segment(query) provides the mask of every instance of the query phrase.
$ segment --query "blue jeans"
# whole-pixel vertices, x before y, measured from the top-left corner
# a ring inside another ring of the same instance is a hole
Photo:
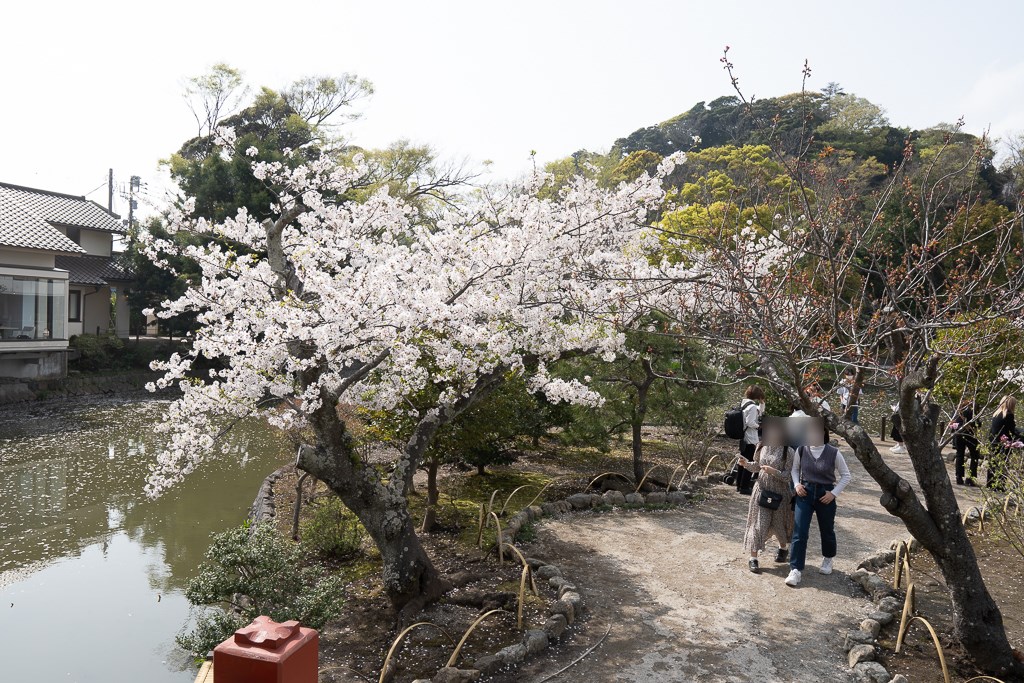
[[[859,406],[856,406],[851,409],[850,414],[850,421],[854,423],[854,424],[858,424],[859,414]]]
[[[832,490],[833,485],[803,483],[808,492],[806,496],[796,495],[794,530],[790,553],[790,568],[804,571],[810,524],[812,515],[817,515],[822,547],[822,555],[827,558],[834,557],[838,551],[834,524],[837,508],[836,500],[826,505],[819,500],[826,492]]]

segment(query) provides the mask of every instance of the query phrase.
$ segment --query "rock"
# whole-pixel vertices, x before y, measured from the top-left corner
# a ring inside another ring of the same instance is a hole
[[[625,504],[626,500],[624,495],[620,491],[614,490],[609,490],[602,495],[604,503],[610,506],[620,506]]]
[[[548,582],[551,587],[557,591],[561,589],[563,585],[570,585],[567,579],[559,575],[557,575],[550,578]]]
[[[577,588],[573,583],[566,582],[560,586],[558,590],[558,597],[563,598],[566,593],[573,592],[577,592]]]
[[[481,671],[474,669],[469,669],[463,670],[452,667],[444,667],[438,671],[432,679],[432,683],[467,683],[478,680],[481,675]]]
[[[542,503],[541,508],[545,516],[553,516],[558,515],[559,511],[555,503]]]
[[[601,494],[590,494],[591,502],[591,507],[598,507],[603,506],[605,502]]]
[[[563,615],[567,624],[571,625],[574,621],[575,616],[573,606],[569,603],[561,599],[552,603],[549,609],[551,615]]]
[[[580,493],[569,496],[566,500],[574,510],[585,510],[591,508],[592,506],[591,496],[589,494]]]
[[[503,664],[502,660],[498,657],[494,655],[487,655],[477,659],[474,663],[474,668],[485,674],[491,674],[498,670]]]
[[[526,560],[527,565],[534,571],[539,568],[547,564],[546,562],[538,558],[527,557]]]
[[[568,513],[572,511],[573,507],[567,500],[560,500],[555,503],[559,512],[563,514]]]
[[[894,618],[893,614],[889,612],[878,610],[880,611],[874,611],[867,615],[867,619],[873,620],[880,624],[880,626],[885,626],[892,622]]]
[[[542,630],[533,629],[527,631],[523,643],[529,654],[536,654],[547,648],[549,643],[548,635]]]
[[[889,683],[909,683],[909,680],[902,674],[896,674],[890,681]]]
[[[545,622],[542,628],[551,640],[558,640],[563,634],[567,627],[567,620],[563,614],[552,614]]]
[[[869,618],[866,618],[860,624],[860,630],[870,634],[873,638],[877,638],[881,628],[880,622]]]
[[[666,503],[674,505],[681,505],[687,503],[689,499],[689,494],[682,491],[674,491],[666,494]]]
[[[862,662],[873,661],[875,657],[875,651],[873,646],[865,644],[853,646],[848,654],[848,661],[850,668],[855,668],[857,664]]]
[[[534,520],[538,520],[542,518],[546,514],[541,506],[533,505],[528,508],[533,515]]]
[[[632,505],[643,505],[645,501],[644,497],[642,494],[635,492],[625,495],[625,503]]]
[[[527,654],[527,650],[525,646],[521,644],[515,644],[502,649],[495,655],[501,660],[503,664],[518,664],[525,660]]]
[[[877,574],[872,574],[867,576],[863,585],[865,591],[871,596],[872,600],[878,601],[884,598],[892,595],[894,591],[888,583]]]
[[[878,610],[888,612],[894,615],[902,614],[903,602],[894,596],[887,596],[877,601]]]
[[[584,604],[582,596],[578,592],[572,591],[566,591],[560,596],[560,600],[569,604],[573,607],[574,616],[579,617],[582,613]]]
[[[867,578],[871,573],[864,569],[858,569],[848,575],[851,580],[860,585],[863,586]]]
[[[653,492],[646,495],[646,505],[664,505],[666,502],[666,493],[658,491],[659,492]]]
[[[890,677],[886,669],[880,664],[873,661],[861,662],[854,667],[854,672],[857,679],[860,683],[889,683]]]
[[[854,631],[852,630],[846,632],[844,643],[844,650],[849,651],[858,645],[873,645],[875,640],[871,635],[863,631],[858,630]]]
[[[549,580],[556,576],[561,576],[561,570],[556,565],[548,564],[535,569],[534,573],[535,577],[541,580]]]

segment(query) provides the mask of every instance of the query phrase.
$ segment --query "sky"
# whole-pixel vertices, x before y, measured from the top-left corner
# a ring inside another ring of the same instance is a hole
[[[222,61],[242,70],[251,86],[283,87],[303,75],[352,73],[373,81],[376,93],[359,107],[362,118],[344,129],[353,143],[376,148],[400,138],[433,145],[443,158],[491,161],[487,177],[498,181],[529,170],[534,149],[539,164],[584,149],[606,151],[616,139],[731,92],[719,59],[727,44],[745,94],[766,97],[799,90],[804,59],[812,66],[811,89],[833,82],[884,107],[894,124],[920,128],[965,117],[967,130],[1000,136],[1024,130],[1024,56],[1014,36],[1024,21],[1024,3],[1009,0],[984,3],[984,13],[961,1],[848,0],[844,2],[637,0],[626,2],[560,0],[391,2],[220,0],[55,2],[11,3],[3,9],[0,49],[0,181],[83,195],[105,204],[107,168],[112,168],[119,187],[138,174],[149,187],[147,212],[157,209],[167,186],[158,164],[195,133],[195,122],[181,94],[187,79]],[[114,210],[125,214],[125,200],[116,197]]]

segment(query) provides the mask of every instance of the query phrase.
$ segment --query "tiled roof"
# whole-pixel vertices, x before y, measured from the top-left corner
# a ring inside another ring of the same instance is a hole
[[[8,193],[0,190],[0,246],[36,249],[68,253],[86,253],[83,249],[46,221],[30,210]]]
[[[106,231],[116,233],[124,233],[125,229],[119,218],[96,203],[80,196],[76,196],[4,183],[0,183],[0,195],[6,195],[23,206],[37,216],[50,223]]]
[[[69,271],[69,282],[73,284],[80,284],[101,286],[111,282],[126,281],[131,280],[131,276],[121,268],[109,257],[87,255],[85,256],[57,256],[54,263],[57,268]]]

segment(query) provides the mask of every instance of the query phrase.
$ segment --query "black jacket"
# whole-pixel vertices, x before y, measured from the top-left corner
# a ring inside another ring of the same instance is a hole
[[[1015,421],[1015,417],[1013,413],[994,415],[991,424],[989,434],[990,444],[994,447],[999,447],[1001,439],[1004,436],[1011,440],[1018,439],[1020,435],[1016,428]]]
[[[968,406],[958,411],[952,421],[960,425],[955,433],[952,440],[954,448],[961,448],[965,447],[969,444],[977,446],[979,441],[976,437],[976,423],[973,422],[975,416],[972,408]]]

